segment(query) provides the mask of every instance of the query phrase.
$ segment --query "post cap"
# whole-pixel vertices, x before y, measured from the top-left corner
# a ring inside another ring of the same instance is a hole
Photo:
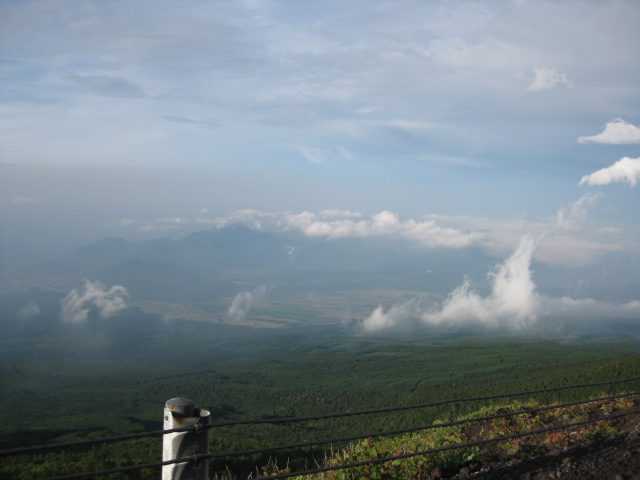
[[[195,404],[194,402],[188,399],[180,397],[176,397],[167,401],[165,407],[173,413],[171,414],[186,417],[192,417],[194,412]]]

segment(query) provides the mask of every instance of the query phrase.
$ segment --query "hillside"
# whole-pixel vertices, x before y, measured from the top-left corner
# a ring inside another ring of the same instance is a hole
[[[556,479],[581,480],[607,478],[626,479],[640,478],[640,457],[634,453],[640,451],[640,399],[636,395],[622,398],[553,409],[556,404],[542,405],[535,401],[517,402],[506,405],[487,407],[449,422],[438,420],[433,425],[452,423],[460,424],[393,437],[369,438],[351,445],[326,458],[320,468],[329,468],[352,464],[377,462],[345,470],[337,470],[294,478],[301,480],[340,480],[353,478],[422,480],[475,478],[488,480],[517,479]],[[604,417],[612,419],[519,437],[523,434],[568,424],[585,422]],[[397,458],[432,449],[444,451],[437,453]],[[461,422],[488,417],[500,417],[471,423]],[[461,449],[452,448],[458,444],[477,444]],[[268,471],[276,474],[283,473],[275,465]],[[517,437],[497,442],[489,442],[500,437]],[[516,413],[536,410],[532,413]]]
[[[4,402],[0,402],[0,449],[78,440],[160,429],[163,403],[176,395],[191,398],[197,405],[210,410],[217,421],[275,418],[324,414],[512,392],[637,376],[640,369],[640,342],[632,337],[559,339],[417,335],[413,332],[375,337],[358,336],[345,327],[264,329],[189,321],[171,321],[130,309],[107,320],[91,319],[85,324],[67,324],[57,319],[60,295],[53,295],[46,301],[39,297],[40,315],[21,319],[16,312],[24,303],[24,297],[6,298],[0,316],[4,334],[0,342],[0,374]],[[278,425],[236,426],[211,434],[211,451],[219,452],[375,433],[431,423],[439,419],[461,417],[485,406],[481,401],[378,415],[325,420],[284,428]],[[23,479],[40,478],[58,473],[87,471],[157,461],[162,447],[159,439],[151,439],[67,451],[2,459],[0,478]],[[288,450],[211,461],[211,472],[229,469],[240,479],[272,459],[300,470],[324,457],[325,445],[312,448]],[[575,401],[601,393],[597,388],[538,395],[535,400],[543,404],[558,401]],[[153,469],[140,472],[136,478],[155,479],[159,475]],[[606,389],[610,394],[635,388],[636,383]],[[50,412],[35,422],[25,422],[34,412]]]

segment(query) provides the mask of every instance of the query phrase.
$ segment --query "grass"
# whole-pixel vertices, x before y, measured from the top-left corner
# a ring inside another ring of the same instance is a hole
[[[564,449],[618,433],[619,429],[610,421],[606,420],[498,442],[422,455],[392,459],[397,456],[489,439],[498,438],[601,417],[615,413],[629,411],[639,406],[638,400],[630,396],[617,399],[594,402],[575,406],[558,408],[453,426],[442,427],[394,437],[369,438],[349,445],[327,456],[322,463],[321,467],[331,467],[374,460],[382,460],[378,463],[311,475],[294,477],[298,480],[340,480],[395,479],[419,480],[428,478],[435,470],[448,471],[455,470],[472,461],[491,461],[530,457]],[[535,401],[527,401],[486,407],[455,420],[463,420],[493,416],[541,408],[541,404]],[[283,472],[272,466],[263,473]],[[450,422],[439,420],[432,425]]]

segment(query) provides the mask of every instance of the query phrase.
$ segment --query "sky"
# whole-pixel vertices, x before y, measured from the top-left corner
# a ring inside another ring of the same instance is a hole
[[[179,235],[241,221],[257,228],[323,238],[399,237],[426,248],[478,248],[505,260],[531,238],[533,261],[569,269],[599,264],[615,253],[637,259],[640,252],[640,63],[640,3],[636,1],[458,1],[366,0],[310,2],[258,0],[216,1],[0,0],[0,230],[6,264],[19,255],[33,259],[60,254],[108,235],[137,240]]]

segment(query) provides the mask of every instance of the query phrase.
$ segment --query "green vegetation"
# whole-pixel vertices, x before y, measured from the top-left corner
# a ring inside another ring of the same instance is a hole
[[[57,318],[59,298],[52,296],[48,304],[38,299],[42,314],[29,320],[19,319],[5,307],[1,317],[4,336],[0,340],[0,449],[161,429],[162,410],[166,400],[178,396],[190,398],[200,407],[211,409],[214,421],[308,415],[429,402],[458,397],[478,396],[637,376],[640,372],[640,341],[625,337],[560,340],[521,338],[449,337],[420,334],[370,337],[344,326],[260,329],[192,321],[167,321],[134,309],[107,321],[94,318],[86,325],[62,324]],[[471,402],[434,408],[287,425],[238,426],[216,429],[211,432],[211,450],[219,452],[379,432],[430,423],[438,419],[459,417],[487,405]],[[156,438],[58,452],[2,458],[0,478],[24,479],[160,460],[162,443]],[[211,461],[212,472],[224,472],[227,467],[240,476],[272,461],[298,469],[325,457],[324,450],[317,448]],[[545,403],[582,399],[603,389],[551,393],[530,399]],[[130,478],[157,478],[157,471],[135,472]],[[637,385],[624,384],[605,391],[633,390]],[[25,305],[24,298],[14,304]]]
[[[595,418],[600,418],[607,413],[625,412],[637,408],[640,402],[629,397],[516,415],[475,423],[465,423],[459,426],[448,426],[390,438],[368,439],[348,446],[327,457],[323,463],[324,468],[389,458],[456,445],[526,433],[565,424],[576,423]],[[299,480],[413,479],[425,479],[437,468],[442,471],[459,467],[472,460],[501,460],[539,455],[547,452],[561,449],[615,433],[617,429],[605,420],[539,434],[459,449],[453,449],[427,455],[419,455],[373,463],[348,469],[331,471],[319,474],[295,477]],[[456,420],[461,420],[487,417],[540,408],[540,402],[530,401],[516,401],[507,405],[486,407]],[[277,466],[272,466],[272,472],[278,472]],[[434,425],[446,422],[437,420]]]

